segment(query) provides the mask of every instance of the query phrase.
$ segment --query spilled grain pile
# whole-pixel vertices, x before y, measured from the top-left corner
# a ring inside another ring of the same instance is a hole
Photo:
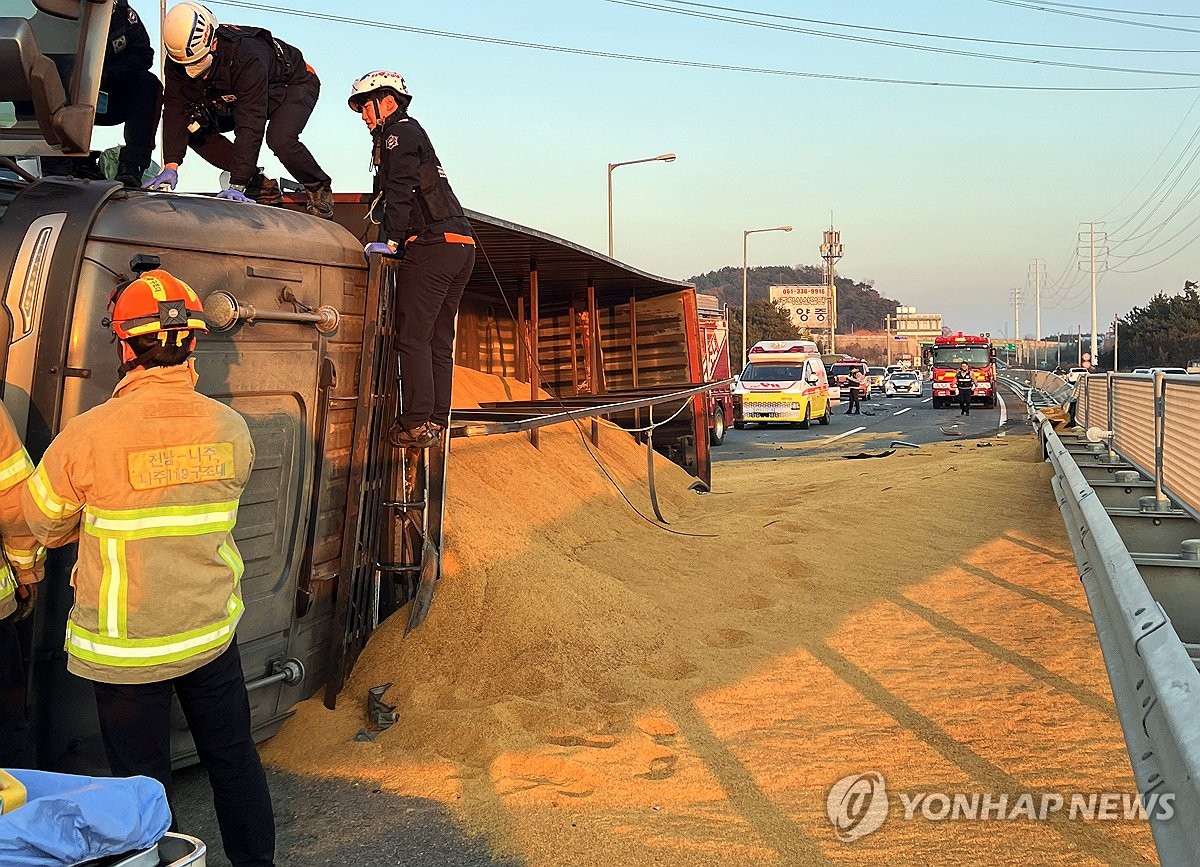
[[[402,616],[384,624],[365,651],[334,713],[308,701],[263,752],[269,763],[300,773],[371,781],[393,792],[444,800],[466,825],[531,865],[670,864],[1148,864],[1149,836],[1144,825],[1110,826],[893,822],[851,847],[837,842],[823,811],[829,786],[847,774],[876,769],[897,789],[1011,791],[1027,787],[1133,791],[1099,656],[1042,464],[1029,440],[983,449],[948,443],[870,463],[811,459],[716,465],[713,495],[688,492],[689,477],[663,460],[657,465],[664,510],[684,537],[650,526],[628,509],[591,459],[573,425],[544,432],[540,451],[520,435],[454,443],[449,480],[447,571],[427,622],[404,640]],[[646,510],[645,452],[621,432],[605,429],[598,455],[622,488]],[[367,688],[388,681],[401,721],[371,742],[355,742]],[[455,403],[503,398],[515,385],[460,370]],[[866,536],[864,527],[888,521],[887,535]]]

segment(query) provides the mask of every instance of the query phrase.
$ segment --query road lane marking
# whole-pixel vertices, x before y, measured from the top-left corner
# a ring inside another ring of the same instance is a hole
[[[825,439],[828,444],[866,429],[866,426],[859,426],[847,432]]]
[[[893,413],[893,416],[897,416],[911,411],[911,406],[906,408],[902,409]]]
[[[924,403],[928,403],[932,401],[933,399],[931,396],[930,398],[926,398],[921,402]]]

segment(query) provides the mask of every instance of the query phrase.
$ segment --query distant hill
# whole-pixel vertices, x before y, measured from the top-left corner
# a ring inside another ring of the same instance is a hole
[[[868,283],[859,283],[850,278],[838,276],[836,280],[838,292],[838,332],[848,332],[858,329],[880,330],[884,328],[886,316],[893,313],[900,302],[881,295]],[[824,283],[824,272],[822,266],[802,265],[797,267],[779,266],[752,267],[748,271],[748,296],[750,301],[769,301],[769,287],[773,285],[805,284],[810,285]],[[687,279],[702,293],[715,295],[733,306],[740,308],[742,292],[742,268],[729,266]]]

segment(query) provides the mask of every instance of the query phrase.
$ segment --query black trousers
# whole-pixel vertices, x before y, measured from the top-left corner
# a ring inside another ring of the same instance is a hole
[[[847,414],[856,414],[860,413],[860,394],[858,388],[851,386],[848,389],[849,407],[848,405]]]
[[[969,390],[962,390],[960,389],[958,393],[958,400],[960,408],[960,412],[963,414],[969,414],[973,391]]]
[[[198,669],[169,681],[142,684],[111,684],[94,682],[101,732],[111,770],[115,776],[145,775],[161,781],[171,798],[170,717],[172,690],[177,695],[202,762],[209,776],[214,795],[214,804],[225,852],[233,867],[274,867],[275,831],[271,800],[265,776],[251,733],[249,704],[236,640],[221,656]]]
[[[304,82],[287,86],[283,102],[270,113],[265,134],[265,144],[278,158],[291,177],[303,184],[322,184],[328,186],[332,181],[299,138],[315,107],[320,91],[320,82],[316,75],[310,75]],[[226,171],[232,171],[235,163],[234,142],[220,133],[232,131],[232,118],[228,118],[216,128],[210,127],[200,130],[189,138],[189,146],[211,165]]]
[[[444,426],[449,422],[454,359],[455,319],[465,286],[474,268],[475,248],[470,244],[437,242],[433,243],[409,243],[398,269],[397,284],[397,308],[399,315],[396,344],[400,359],[402,403],[398,422],[410,430],[428,421]]]
[[[149,71],[142,71],[119,82],[115,82],[102,88],[109,95],[106,113],[96,115],[95,125],[112,126],[124,124],[125,144],[119,155],[119,162],[126,162],[141,167],[143,173],[150,165],[163,104],[163,86],[157,77]]]
[[[36,761],[28,725],[26,705],[27,697],[26,685],[27,671],[13,614],[0,621],[0,768],[34,768]]]

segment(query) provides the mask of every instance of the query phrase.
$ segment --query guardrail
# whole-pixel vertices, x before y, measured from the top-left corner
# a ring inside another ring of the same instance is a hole
[[[1045,406],[1062,406],[1069,402],[1074,394],[1075,386],[1065,379],[1047,371],[1025,369],[1007,368],[999,373],[1000,380],[1019,393],[1031,408],[1031,416],[1034,408]]]
[[[1166,499],[1200,521],[1200,377],[1184,375],[1109,374],[1088,376],[1080,382],[1076,417],[1085,428],[1097,428],[1112,432],[1111,450],[1156,482],[1156,495],[1167,509]]]
[[[1052,484],[1071,542],[1098,635],[1136,781],[1148,816],[1162,865],[1195,865],[1200,843],[1200,673],[1168,615],[1152,593],[1098,495],[1047,418],[1039,416],[1039,425],[1047,457],[1056,472]],[[1170,795],[1169,810],[1161,806],[1166,795]]]

